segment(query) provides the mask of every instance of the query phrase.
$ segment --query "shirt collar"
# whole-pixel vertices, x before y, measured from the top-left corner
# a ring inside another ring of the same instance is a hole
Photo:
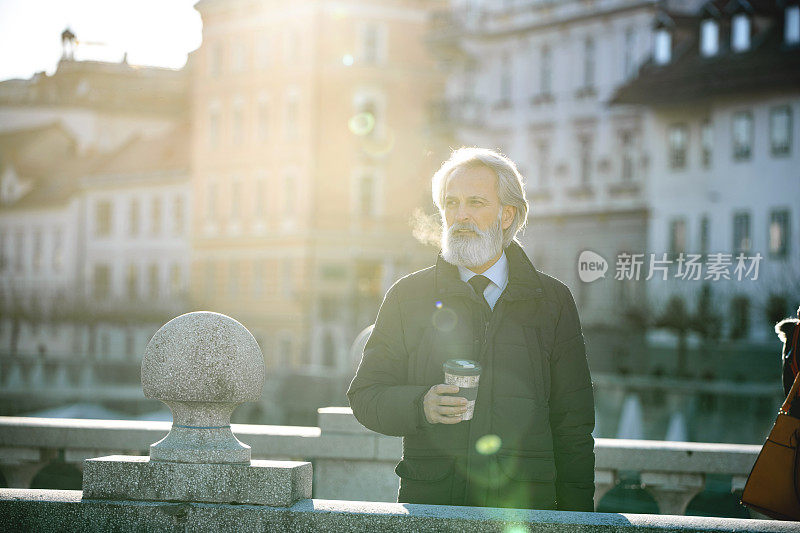
[[[502,289],[504,289],[508,280],[508,271],[509,273],[508,261],[504,250],[499,259],[488,269],[481,274],[486,277],[497,286]],[[466,282],[477,274],[467,268],[462,266],[458,266],[459,274],[462,281]]]

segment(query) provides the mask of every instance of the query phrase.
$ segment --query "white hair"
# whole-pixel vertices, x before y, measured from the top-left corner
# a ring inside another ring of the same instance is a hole
[[[503,247],[508,246],[515,238],[518,232],[525,227],[529,208],[522,177],[513,161],[502,154],[490,149],[474,147],[463,147],[453,151],[449,159],[443,163],[432,179],[432,196],[434,203],[444,219],[444,202],[447,180],[456,169],[480,166],[486,167],[496,175],[497,194],[501,204],[515,207],[515,216],[509,228],[503,230]]]

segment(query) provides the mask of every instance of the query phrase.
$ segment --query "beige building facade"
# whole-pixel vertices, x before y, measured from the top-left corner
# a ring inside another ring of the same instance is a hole
[[[349,371],[348,348],[359,331],[373,322],[384,290],[398,277],[432,263],[436,253],[413,240],[409,221],[413,208],[430,206],[429,179],[445,154],[428,127],[427,104],[442,87],[439,74],[424,47],[429,2],[396,0],[339,2],[299,1],[288,6],[271,3],[205,0],[196,6],[204,20],[203,45],[189,58],[192,73],[194,258],[192,273],[195,300],[202,307],[226,313],[242,321],[256,336],[272,369],[326,375]]]

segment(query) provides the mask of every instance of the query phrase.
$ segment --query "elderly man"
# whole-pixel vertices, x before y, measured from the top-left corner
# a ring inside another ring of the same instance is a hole
[[[487,149],[463,148],[455,151],[432,178],[432,197],[444,220],[441,253],[435,265],[400,279],[388,290],[348,395],[355,416],[365,427],[383,434],[403,436],[403,456],[395,471],[400,478],[398,502],[592,511],[594,488],[593,393],[578,314],[570,290],[558,280],[536,270],[514,237],[526,222],[528,210],[522,179],[514,163],[499,153]],[[467,404],[457,387],[443,384],[443,363],[450,358],[477,360],[482,368],[473,419],[463,420]]]

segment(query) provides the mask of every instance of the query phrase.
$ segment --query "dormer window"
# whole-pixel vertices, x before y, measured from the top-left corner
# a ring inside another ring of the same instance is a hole
[[[719,47],[719,27],[717,22],[712,19],[705,19],[701,25],[701,54],[706,57],[710,57],[717,54]]]
[[[747,14],[741,13],[734,16],[732,20],[731,47],[734,52],[742,52],[748,50],[750,47],[750,40],[751,34],[750,19]]]
[[[786,7],[785,14],[785,25],[784,32],[785,44],[790,45],[795,45],[800,44],[800,6],[796,5]]]
[[[654,60],[656,64],[661,65],[669,63],[671,59],[672,43],[672,38],[671,34],[667,29],[662,27],[656,30],[655,37],[655,41]]]

